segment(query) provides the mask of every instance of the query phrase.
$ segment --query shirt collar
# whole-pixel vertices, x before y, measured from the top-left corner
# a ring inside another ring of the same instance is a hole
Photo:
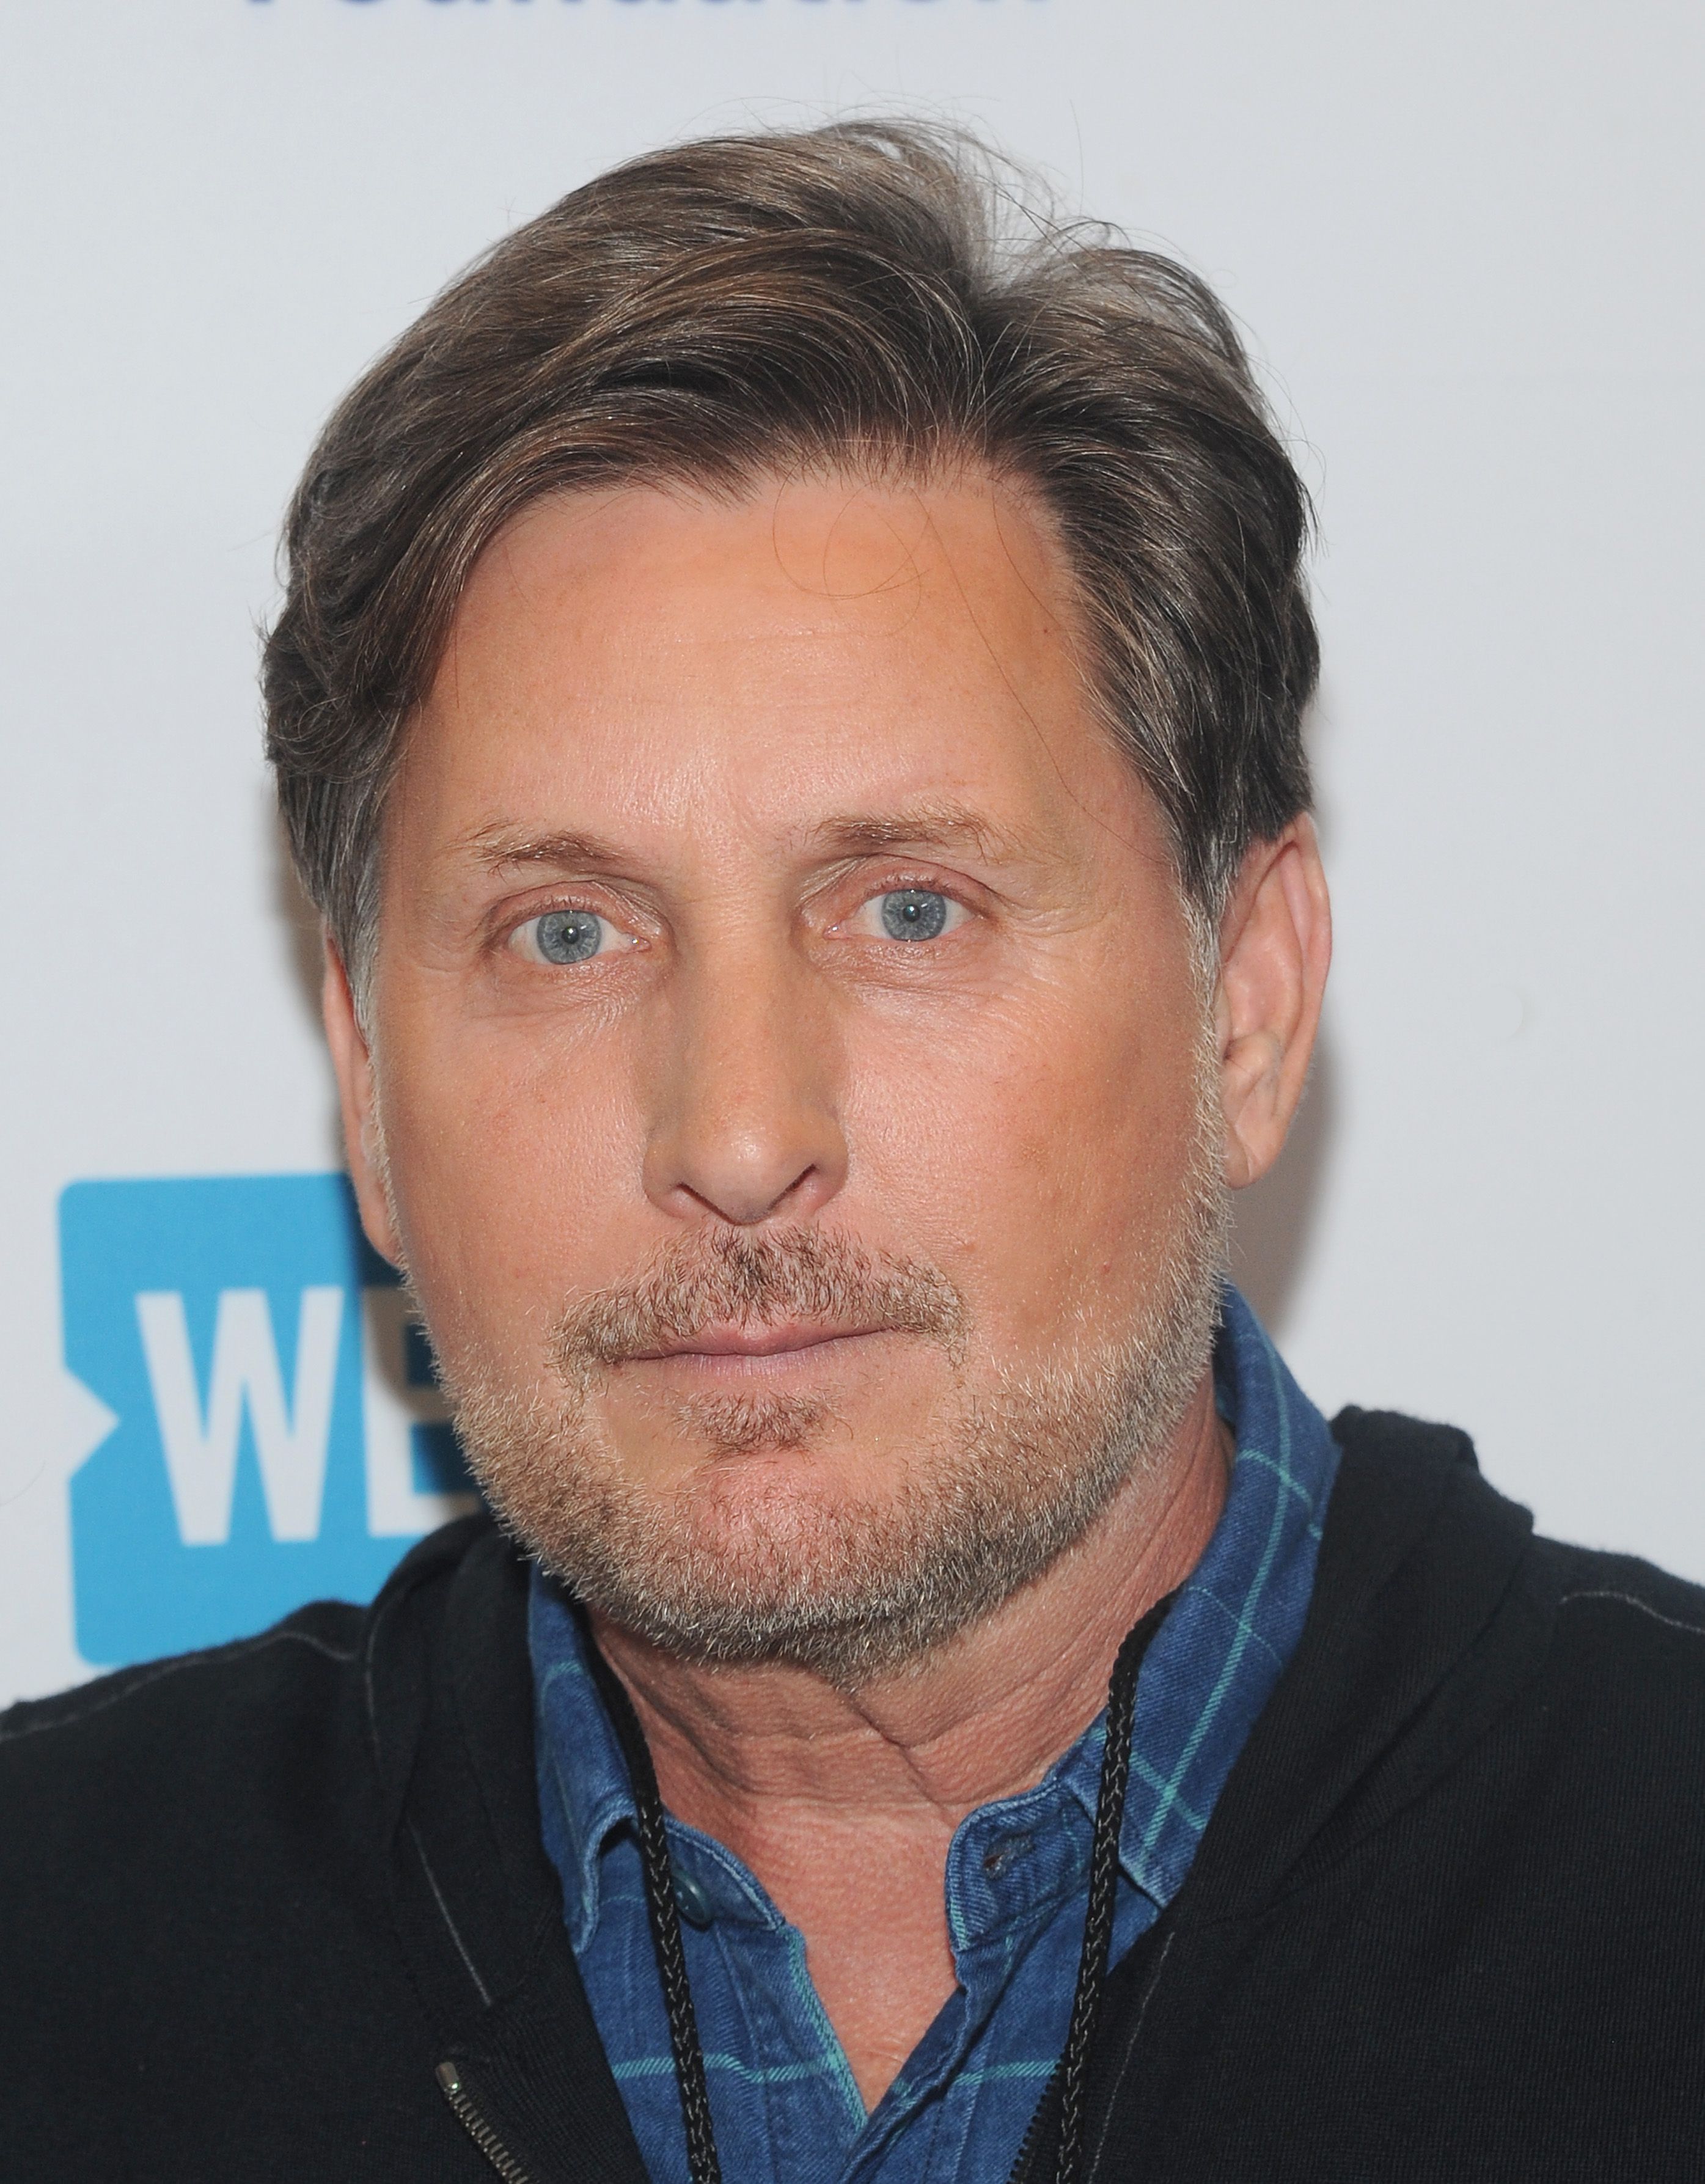
[[[1307,1613],[1324,1516],[1338,1469],[1338,1451],[1324,1418],[1299,1388],[1246,1301],[1228,1284],[1215,1353],[1216,1396],[1235,1437],[1235,1455],[1222,1514],[1203,1555],[1184,1585],[1144,1658],[1137,1688],[1132,1769],[1121,1841],[1123,1864],[1133,1882],[1163,1908],[1180,1887],[1217,1798],[1255,1722],[1294,1651]]]
[[[1119,1846],[1123,1878],[1161,1910],[1178,1892],[1222,1786],[1298,1639],[1309,1602],[1323,1513],[1337,1471],[1337,1451],[1324,1419],[1296,1385],[1245,1299],[1228,1285],[1214,1355],[1217,1405],[1234,1435],[1235,1451],[1223,1508],[1209,1544],[1151,1644],[1138,1678],[1130,1774]],[[957,1830],[947,1865],[950,1928],[962,1973],[982,1950],[1005,1955],[1017,1932],[1050,1916],[1065,1896],[1084,1886],[1105,1741],[1105,1715],[1098,1718],[1033,1790],[978,1808]]]
[[[571,1945],[582,1954],[595,1931],[601,1906],[601,1858],[613,1835],[637,1822],[637,1810],[624,1758],[587,1664],[585,1634],[578,1616],[561,1589],[545,1578],[535,1565],[529,1590],[528,1640],[535,1684],[535,1713],[542,1787],[555,1791],[541,1798],[546,1847],[566,1882],[571,1875],[576,1885],[564,1908]]]
[[[1297,1386],[1245,1301],[1228,1285],[1214,1357],[1217,1400],[1237,1442],[1225,1505],[1209,1544],[1151,1645],[1139,1676],[1131,1772],[1120,1842],[1126,1879],[1162,1908],[1179,1888],[1220,1789],[1297,1641],[1307,1608],[1325,1507],[1336,1474],[1337,1451],[1323,1418]],[[583,1952],[599,1923],[601,1857],[611,1837],[637,1817],[625,1763],[586,1663],[582,1626],[560,1591],[535,1570],[528,1612],[543,1778],[556,1790],[543,1802],[546,1841],[560,1872],[576,1877],[577,1901],[565,1905],[571,1939]],[[950,1863],[950,1908],[956,1942],[972,1948],[979,1936],[1046,1908],[1032,1903],[1025,1858],[1002,1864],[1000,1847],[1044,1827],[1065,1800],[1092,1819],[1098,1791],[1106,1722],[1098,1718],[1034,1790],[980,1808],[961,1825]],[[715,1870],[728,1854],[698,1838],[721,1854],[707,1874],[719,1910],[760,1911],[748,1888]],[[1077,1880],[1051,1859],[1034,1869],[1048,1899]]]

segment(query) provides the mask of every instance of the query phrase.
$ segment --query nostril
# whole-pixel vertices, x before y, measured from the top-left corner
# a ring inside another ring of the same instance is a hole
[[[782,1216],[800,1218],[812,1212],[832,1195],[820,1164],[813,1161],[793,1174],[777,1190],[761,1175],[731,1166],[722,1175],[702,1171],[694,1178],[683,1179],[676,1188],[680,1197],[734,1227],[752,1228]]]
[[[809,1195],[818,1172],[816,1163],[811,1163],[800,1171],[772,1202],[770,1211],[774,1212],[794,1210],[795,1202]]]

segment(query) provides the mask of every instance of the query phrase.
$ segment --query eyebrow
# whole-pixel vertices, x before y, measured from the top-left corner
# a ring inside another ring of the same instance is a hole
[[[471,833],[456,845],[458,851],[470,855],[482,868],[495,872],[527,866],[542,866],[559,869],[593,869],[614,867],[628,861],[616,845],[595,835],[572,830],[554,830],[541,834],[530,834],[506,826],[496,826]]]
[[[968,848],[989,862],[1008,862],[1035,854],[1035,845],[998,826],[968,805],[928,800],[890,813],[855,812],[833,816],[811,826],[805,838],[811,846],[839,856],[854,855],[914,845],[936,845]],[[496,825],[470,834],[455,846],[484,870],[496,874],[532,866],[555,870],[613,871],[632,864],[632,855],[605,838],[577,830],[553,830],[536,835],[508,825]]]
[[[932,844],[970,848],[990,861],[1002,861],[1034,852],[1031,844],[998,826],[971,806],[953,801],[930,801],[911,805],[894,814],[847,814],[830,817],[811,829],[811,842],[844,854],[874,851],[918,844]]]

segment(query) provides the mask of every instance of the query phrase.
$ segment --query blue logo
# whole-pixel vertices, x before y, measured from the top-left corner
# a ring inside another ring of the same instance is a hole
[[[65,1362],[114,1422],[71,1482],[74,1587],[78,1649],[92,1664],[117,1665],[246,1635],[315,1596],[369,1600],[411,1540],[476,1505],[421,1336],[394,1272],[364,1241],[347,1178],[315,1175],[75,1183],[59,1201]]]

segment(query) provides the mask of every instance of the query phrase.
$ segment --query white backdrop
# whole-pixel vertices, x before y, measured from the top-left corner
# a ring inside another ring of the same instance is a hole
[[[259,754],[254,626],[270,609],[276,522],[316,425],[344,384],[470,254],[615,159],[681,133],[894,105],[977,121],[1056,176],[1067,197],[1189,258],[1250,326],[1319,501],[1325,685],[1314,735],[1340,941],[1323,1062],[1297,1144],[1245,1212],[1239,1272],[1317,1399],[1400,1406],[1469,1426],[1490,1475],[1560,1534],[1641,1552],[1705,1579],[1705,1495],[1698,1412],[1701,859],[1702,151],[1705,16],[1692,0],[14,0],[0,32],[0,158],[5,174],[0,872],[7,898],[0,1240],[0,1697],[53,1688],[179,1626],[125,1618],[125,1587],[180,1592],[124,1493],[177,1513],[187,1586],[222,1553],[218,1511],[189,1547],[184,1465],[225,1470],[226,1535],[298,1540],[289,1568],[206,1611],[237,1630],[326,1580],[284,1490],[336,1324],[307,1301],[359,1276],[245,1273],[148,1273],[153,1206],[253,1228],[259,1200],[198,1196],[195,1178],[312,1174],[337,1166],[331,1095],[303,976],[308,939],[279,861]],[[207,1363],[254,1326],[213,1295],[273,1298],[276,1465],[245,1485],[265,1372]],[[382,1419],[367,1406],[366,1510],[381,1563],[442,1506],[425,1474],[392,1477],[389,1527],[373,1514]],[[93,1355],[141,1326],[156,1411],[148,1442]],[[176,1196],[73,1190],[109,1178],[170,1179]],[[170,1431],[171,1358],[190,1373]]]

